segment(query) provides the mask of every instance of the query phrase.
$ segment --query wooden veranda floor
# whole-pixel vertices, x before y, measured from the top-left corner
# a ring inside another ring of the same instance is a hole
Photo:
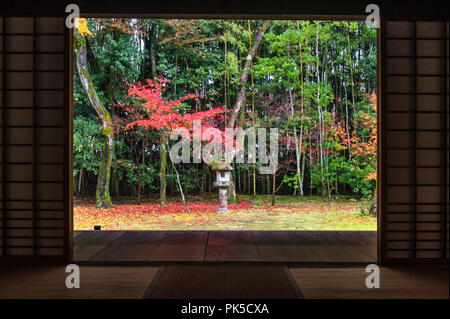
[[[150,263],[171,262],[265,262],[278,262],[291,263],[302,262],[328,262],[367,263],[376,262],[377,250],[377,235],[375,231],[74,231],[74,261],[91,262],[146,262]]]

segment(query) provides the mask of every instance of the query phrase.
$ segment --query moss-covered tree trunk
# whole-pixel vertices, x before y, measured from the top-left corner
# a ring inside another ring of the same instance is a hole
[[[166,180],[167,158],[167,152],[168,134],[167,130],[163,129],[161,132],[160,139],[160,203],[161,205],[165,205],[167,200],[166,195],[167,182]]]
[[[106,127],[103,132],[105,138],[105,142],[103,148],[102,156],[99,169],[99,173],[97,181],[96,192],[96,208],[111,208],[112,204],[110,194],[110,180],[112,161],[113,157],[114,139],[114,134],[112,128]]]
[[[102,123],[103,133],[105,140],[105,142],[100,162],[96,191],[96,207],[103,208],[111,208],[112,204],[110,196],[110,178],[113,155],[114,143],[114,134],[111,116],[100,99],[93,85],[88,68],[86,42],[85,37],[80,34],[77,29],[74,29],[74,45],[77,67],[80,79],[91,104],[97,113]]]

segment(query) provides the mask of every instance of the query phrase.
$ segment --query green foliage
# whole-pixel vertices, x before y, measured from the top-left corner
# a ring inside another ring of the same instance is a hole
[[[132,161],[120,161],[120,167],[117,167],[117,171],[120,175],[120,179],[125,183],[128,183],[133,189],[134,194],[138,193],[136,188],[137,182],[137,173],[136,164]],[[147,187],[151,190],[156,190],[155,184],[156,186],[158,183],[159,173],[158,169],[155,165],[149,164],[140,164],[140,176],[141,186]]]
[[[368,216],[370,215],[370,211],[371,201],[370,199],[364,199],[360,201],[360,212],[361,216]]]
[[[299,174],[294,174],[296,175],[290,176],[285,175],[283,181],[283,183],[287,184],[290,187],[294,189],[299,189],[298,180],[300,176]]]
[[[253,201],[253,206],[256,207],[260,207],[262,203],[262,200],[258,198]]]
[[[352,160],[348,160],[343,157],[332,157],[330,161],[329,168],[330,178],[333,183],[337,180],[340,183],[347,184],[351,189],[354,194],[359,194],[367,196],[373,193],[375,186],[374,181],[366,179],[366,177],[370,171],[374,170],[370,163],[363,162],[359,162],[353,159]]]
[[[94,174],[98,174],[99,162],[98,157],[102,150],[104,143],[100,125],[98,121],[79,116],[74,119],[73,126],[73,163],[74,167],[73,172],[74,176],[78,175],[81,166],[85,170]]]

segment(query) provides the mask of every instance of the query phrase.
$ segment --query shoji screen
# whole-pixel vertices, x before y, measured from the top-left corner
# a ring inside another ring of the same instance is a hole
[[[382,123],[383,166],[382,185],[383,192],[382,223],[382,259],[387,262],[397,262],[403,259],[434,262],[448,259],[449,163],[449,132],[448,128],[449,104],[448,87],[449,55],[448,47],[449,43],[448,22],[428,21],[387,21],[382,26],[382,58],[381,63],[383,77],[382,84]]]
[[[49,259],[63,259],[67,257],[67,244],[69,232],[65,231],[69,221],[67,194],[69,180],[65,163],[69,162],[67,155],[67,146],[69,139],[67,130],[68,92],[67,62],[67,51],[65,45],[67,38],[63,18],[21,17],[2,17],[0,21],[0,57],[1,155],[0,228],[0,260],[13,259],[23,255],[30,260]]]

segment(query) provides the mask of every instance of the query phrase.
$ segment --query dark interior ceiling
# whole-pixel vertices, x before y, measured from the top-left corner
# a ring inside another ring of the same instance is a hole
[[[235,14],[248,15],[284,15],[289,16],[300,15],[304,16],[311,15],[366,15],[365,9],[368,4],[378,4],[383,18],[406,18],[410,17],[433,18],[439,17],[448,19],[449,5],[449,0],[407,1],[403,0],[393,1],[365,0],[367,1],[355,0],[340,1],[330,0],[258,0],[219,0],[209,1],[187,0],[172,0],[158,1],[146,0],[67,0],[63,1],[41,0],[30,1],[22,0],[0,0],[0,15],[32,15],[61,16],[65,15],[65,7],[71,3],[79,5],[82,14],[148,14],[215,15],[231,15]]]

